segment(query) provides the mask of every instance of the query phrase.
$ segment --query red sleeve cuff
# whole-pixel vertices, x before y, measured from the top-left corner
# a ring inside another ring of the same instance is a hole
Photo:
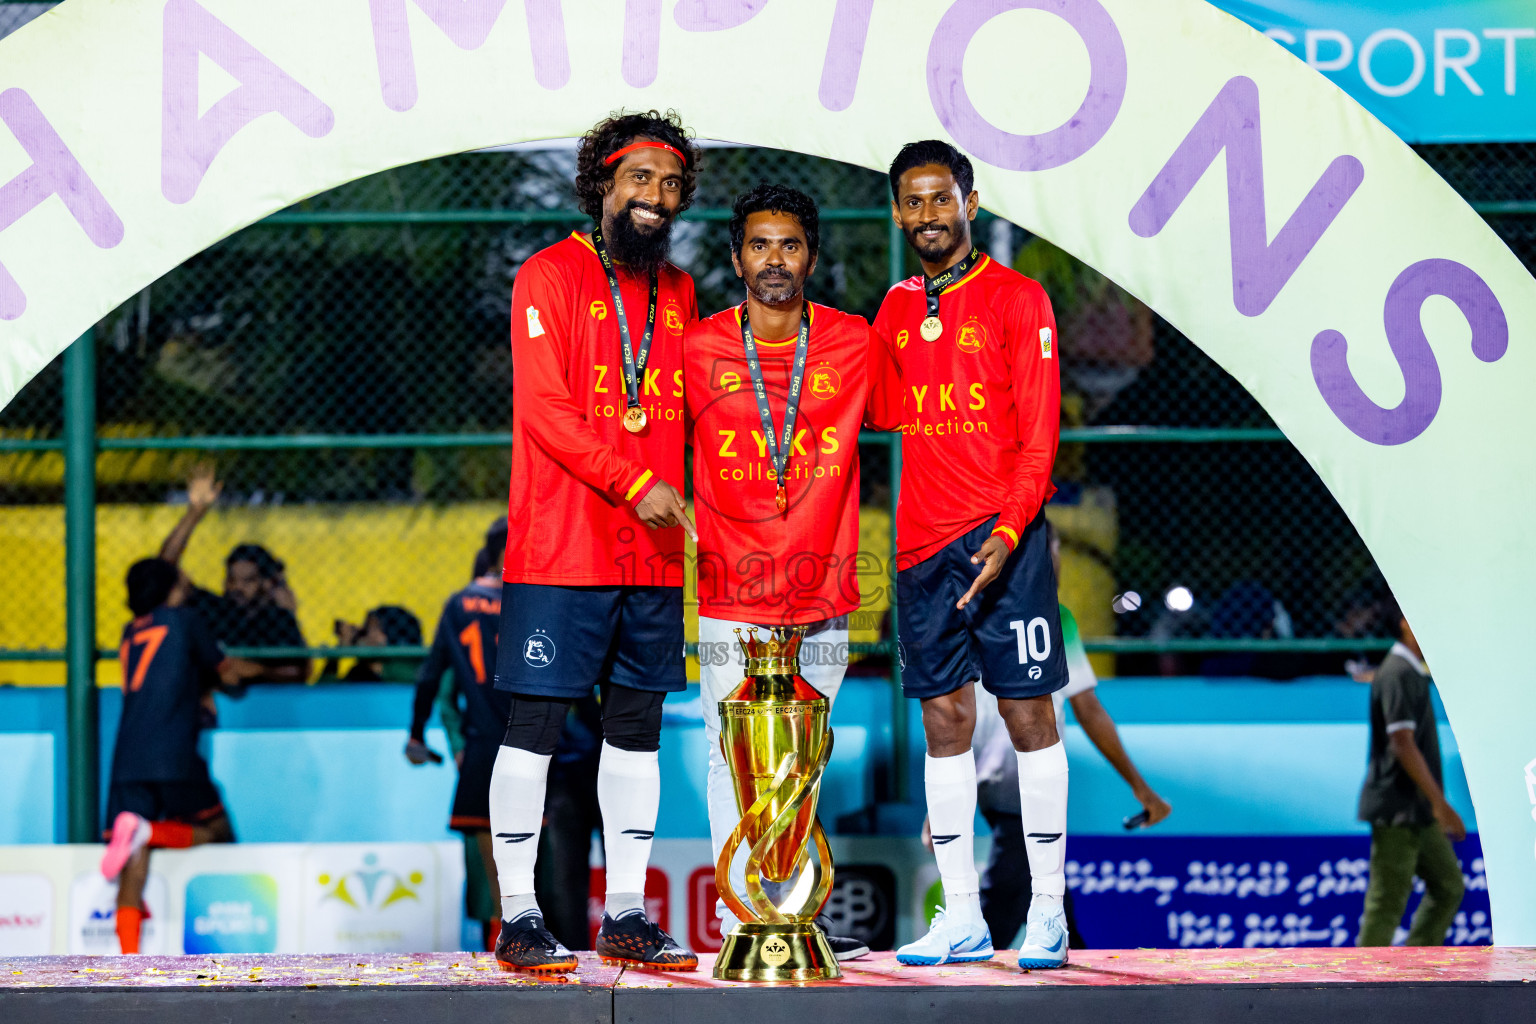
[[[994,529],[992,536],[997,536],[1002,537],[1007,545],[1010,553],[1014,551],[1018,544],[1019,540],[1018,534],[1012,529],[1006,526],[999,524]]]

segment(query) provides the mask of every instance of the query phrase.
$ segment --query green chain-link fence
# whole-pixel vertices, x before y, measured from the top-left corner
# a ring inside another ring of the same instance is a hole
[[[511,387],[506,298],[520,261],[583,223],[571,209],[572,150],[555,147],[466,154],[387,171],[326,193],[243,231],[185,263],[104,318],[96,328],[100,646],[110,649],[121,618],[120,572],[132,558],[153,553],[181,512],[176,506],[193,462],[211,454],[225,483],[223,507],[195,535],[186,563],[197,580],[217,589],[224,550],[257,539],[287,561],[308,643],[334,645],[333,620],[359,621],[374,604],[404,603],[423,617],[465,572],[479,532],[505,499]],[[1210,671],[1276,674],[1338,669],[1344,651],[1377,647],[1384,630],[1373,612],[1383,587],[1367,551],[1318,478],[1238,384],[1177,332],[1091,271],[1019,230],[982,223],[981,240],[1048,284],[1061,320],[1065,407],[1056,507],[1068,551],[1063,590],[1099,650],[1119,651],[1121,673]],[[817,196],[829,222],[811,297],[872,317],[893,275],[914,270],[891,235],[881,174],[788,152],[710,148],[696,208],[676,231],[676,260],[696,275],[703,312],[736,301],[723,224],[731,196],[761,179],[785,181]],[[55,681],[63,642],[61,358],[0,413],[0,546],[16,577],[36,582],[0,598],[0,641],[9,663],[15,681]],[[1536,264],[1536,146],[1424,146],[1423,155],[1486,214],[1522,260]],[[867,445],[863,500],[879,518],[889,506],[889,444]],[[1162,596],[1180,585],[1195,599],[1190,611],[1169,611]],[[1143,597],[1141,610],[1115,612],[1111,599],[1128,590]]]

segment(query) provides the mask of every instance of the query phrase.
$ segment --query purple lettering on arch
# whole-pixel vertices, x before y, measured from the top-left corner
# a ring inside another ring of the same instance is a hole
[[[0,188],[0,233],[51,197],[58,196],[86,236],[99,248],[113,248],[124,239],[125,225],[26,91],[16,87],[0,92],[0,120],[9,129],[32,163]],[[5,268],[0,265],[0,320],[16,320],[26,309],[25,293]]]
[[[1042,171],[1068,164],[1085,154],[1103,137],[1115,120],[1124,99],[1128,77],[1126,50],[1115,21],[1097,0],[958,0],[941,18],[930,44],[927,61],[927,75],[931,101],[943,126],[962,147],[981,160],[1005,169],[1019,171]],[[1078,34],[1089,51],[1091,80],[1083,103],[1066,123],[1049,132],[1030,136],[1011,134],[987,122],[971,103],[964,86],[963,63],[969,43],[988,21],[1000,14],[1017,9],[1041,10],[1065,20]]]
[[[1442,296],[1453,301],[1471,326],[1473,354],[1483,362],[1495,362],[1507,352],[1509,337],[1508,320],[1495,294],[1482,278],[1465,265],[1446,259],[1427,259],[1414,264],[1401,273],[1390,288],[1385,302],[1384,321],[1388,344],[1405,380],[1405,398],[1394,408],[1383,408],[1370,399],[1355,381],[1347,362],[1348,340],[1338,331],[1326,330],[1316,335],[1310,351],[1313,377],[1326,404],[1348,429],[1370,443],[1386,446],[1402,444],[1419,436],[1435,419],[1442,397],[1441,375],[1421,322],[1422,305],[1432,296]]]
[[[163,15],[162,192],[174,204],[191,201],[213,160],[234,135],[260,116],[276,112],[312,139],[328,134],[335,124],[332,110],[253,46],[193,0],[168,0]],[[241,85],[215,103],[204,116],[198,117],[198,54],[206,54]]]
[[[568,46],[563,16],[562,0],[524,0],[536,82],[542,87],[552,90],[563,88],[568,82],[571,74]]]
[[[679,0],[674,10],[674,19],[679,26],[688,31],[699,32],[719,31],[734,28],[746,23],[766,6],[768,0]]]
[[[406,11],[406,0],[369,0],[381,89],[386,104],[391,110],[406,111],[415,106],[418,96],[414,59]],[[483,45],[508,0],[411,0],[461,50],[472,51]]]
[[[661,10],[661,0],[625,0],[624,40],[621,64],[622,75],[626,83],[638,89],[653,84],[657,73],[659,57]]]
[[[873,8],[874,0],[837,0],[819,90],[819,100],[825,109],[836,112],[847,109],[852,103],[856,89]]]
[[[1225,150],[1234,305],[1242,315],[1253,317],[1266,311],[1362,183],[1365,171],[1359,159],[1346,155],[1335,158],[1271,242],[1267,230],[1258,86],[1251,79],[1239,76],[1227,82],[1132,209],[1128,226],[1141,237],[1151,237],[1161,232],[1218,156]]]

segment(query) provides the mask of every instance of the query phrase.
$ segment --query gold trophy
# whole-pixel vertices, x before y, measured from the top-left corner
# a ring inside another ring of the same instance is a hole
[[[741,818],[724,845],[716,865],[717,889],[740,923],[725,938],[712,975],[719,980],[762,982],[829,980],[842,975],[825,936],[814,922],[832,889],[833,861],[827,839],[816,817],[817,791],[832,748],[828,700],[799,675],[798,654],[805,635],[804,626],[774,629],[769,639],[760,640],[752,628],[745,639],[736,631],[746,656],[746,675],[740,687],[719,703],[722,751],[731,771]],[[733,889],[729,871],[739,847],[747,843],[744,897]],[[763,879],[780,885],[799,879],[778,905],[764,893]],[[809,857],[814,843],[817,859]]]

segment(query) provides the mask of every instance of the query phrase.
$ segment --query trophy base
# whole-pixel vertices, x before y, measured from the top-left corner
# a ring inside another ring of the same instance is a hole
[[[713,971],[715,980],[743,982],[794,982],[834,980],[842,975],[824,933],[811,921],[792,921],[784,924],[740,923],[725,937]]]

